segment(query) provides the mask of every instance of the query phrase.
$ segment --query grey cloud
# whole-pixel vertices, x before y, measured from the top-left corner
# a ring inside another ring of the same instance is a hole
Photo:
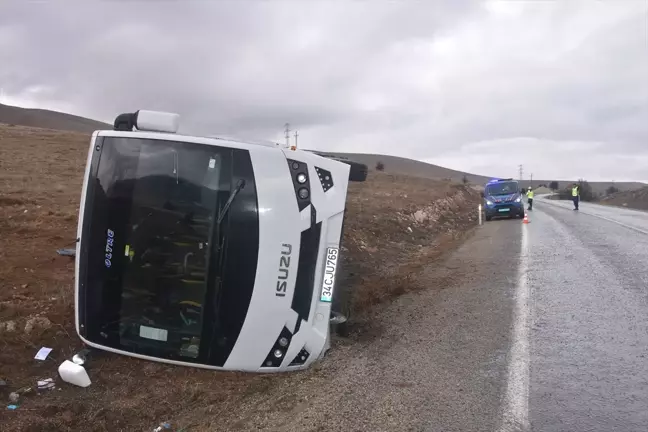
[[[597,25],[598,16],[617,9],[606,5],[599,15],[591,13],[589,2],[532,6],[517,17],[520,22],[497,24],[483,5],[472,1],[434,2],[359,2],[355,1],[287,2],[272,1],[164,2],[27,2],[15,1],[2,2],[0,15],[0,85],[8,95],[19,97],[28,89],[41,89],[36,97],[42,105],[64,100],[75,108],[75,113],[111,121],[116,113],[142,108],[180,112],[185,131],[245,135],[277,139],[286,120],[299,129],[304,143],[311,148],[388,153],[421,159],[447,156],[470,143],[529,137],[537,141],[524,141],[526,146],[538,146],[542,140],[554,142],[609,142],[597,151],[624,154],[639,151],[648,139],[648,65],[645,8],[633,6],[618,19]],[[458,54],[436,53],[431,47],[438,36],[459,40]],[[573,35],[586,26],[593,28],[580,40]],[[528,40],[529,50],[521,50],[515,39]],[[462,169],[482,168],[466,159]],[[527,152],[542,157],[535,149]]]
[[[26,22],[22,34],[16,36],[12,62],[15,66],[3,80],[8,92],[36,84],[53,86],[56,97],[70,97],[85,109],[97,112],[103,117],[111,115],[117,107],[151,105],[155,108],[178,110],[205,127],[211,124],[236,130],[245,127],[265,129],[279,112],[297,124],[329,123],[340,117],[350,115],[347,102],[355,84],[362,79],[364,65],[374,53],[369,49],[385,42],[433,34],[435,19],[423,20],[411,8],[389,3],[371,9],[375,18],[364,25],[361,18],[367,10],[351,3],[333,2],[316,4],[315,11],[301,10],[293,3],[245,2],[158,3],[153,8],[150,2],[133,3],[119,2],[107,3],[85,2],[79,9],[49,4],[12,5],[18,12],[3,15],[14,22]],[[304,19],[310,20],[300,26],[306,28],[319,18],[327,23],[314,50],[294,48],[302,34],[290,31]]]

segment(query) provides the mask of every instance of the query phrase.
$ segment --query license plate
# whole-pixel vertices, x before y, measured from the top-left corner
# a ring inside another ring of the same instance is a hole
[[[335,281],[335,277],[339,254],[339,250],[336,248],[328,248],[325,261],[325,269],[320,298],[320,301],[325,302],[331,302],[332,300],[333,290]]]
[[[497,211],[502,212],[508,212],[511,210],[507,208],[502,208],[504,209],[500,209]]]

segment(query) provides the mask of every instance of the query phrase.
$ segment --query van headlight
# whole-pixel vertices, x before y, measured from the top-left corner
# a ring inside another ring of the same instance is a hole
[[[487,199],[486,204],[489,206],[493,205],[493,201],[492,203],[489,199],[488,201]]]
[[[520,201],[521,203],[521,197],[518,197],[518,199],[517,197],[515,201],[519,203]]]

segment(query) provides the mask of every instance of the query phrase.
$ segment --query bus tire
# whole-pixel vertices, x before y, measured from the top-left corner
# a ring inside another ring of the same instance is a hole
[[[350,165],[349,181],[358,182],[365,182],[368,174],[368,169],[367,165],[355,162],[349,161],[342,161]]]
[[[368,173],[368,169],[367,165],[357,162],[352,161],[344,157],[339,156],[335,156],[331,154],[324,153],[318,152],[313,152],[322,157],[328,158],[339,162],[344,163],[350,166],[349,181],[358,182],[363,182],[366,180]]]

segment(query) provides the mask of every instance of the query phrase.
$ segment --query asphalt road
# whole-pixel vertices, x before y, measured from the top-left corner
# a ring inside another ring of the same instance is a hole
[[[606,220],[648,234],[648,212],[623,208],[593,204],[582,201],[579,205],[579,213],[597,217],[600,219]],[[556,201],[544,199],[542,195],[538,201],[543,209],[548,207],[544,203],[559,207],[573,210],[573,204],[569,201]]]
[[[507,432],[519,431],[564,432],[648,432],[648,234],[648,213],[585,205],[577,213],[566,203],[546,202],[538,199],[527,226],[518,219],[486,222],[463,246],[443,262],[432,264],[418,280],[427,288],[418,293],[405,295],[369,319],[366,339],[338,345],[315,371],[294,375],[241,408],[237,425],[241,430],[318,431],[339,430],[356,431]],[[283,400],[292,408],[277,410],[276,400]]]
[[[528,419],[532,431],[648,431],[648,245],[648,213],[582,203],[580,211],[573,211],[570,203],[558,203],[539,200],[531,216],[531,223],[523,227],[527,236],[527,283],[529,287],[530,333]]]

